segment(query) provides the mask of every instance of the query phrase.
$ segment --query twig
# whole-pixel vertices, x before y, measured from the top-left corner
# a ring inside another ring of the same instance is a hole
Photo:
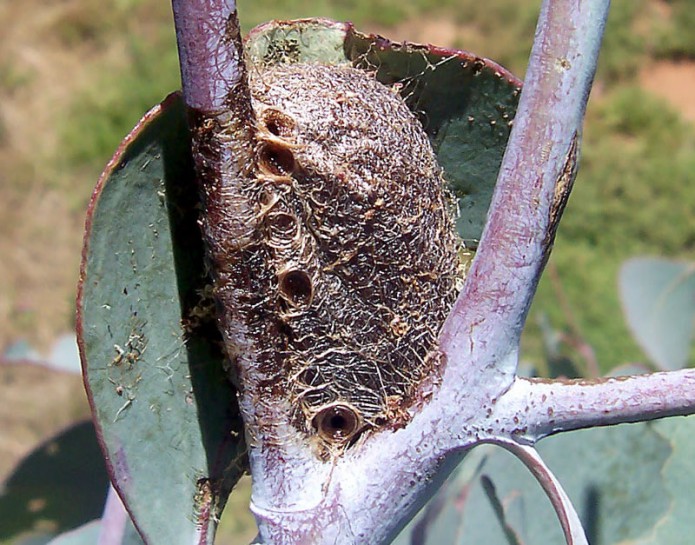
[[[192,150],[196,173],[204,201],[203,228],[209,255],[217,272],[224,270],[230,246],[245,238],[253,226],[249,219],[253,206],[242,193],[241,182],[252,176],[255,167],[254,154],[254,119],[245,65],[243,61],[243,50],[235,0],[172,0],[178,43],[184,101],[188,109],[189,125],[191,130]]]
[[[457,389],[462,404],[472,391],[490,388],[490,382],[510,386],[516,369],[519,341],[529,307],[553,242],[557,225],[573,183],[578,155],[579,135],[594,74],[610,0],[589,0],[581,2],[559,2],[546,0],[542,6],[524,87],[493,197],[486,226],[475,258],[463,289],[440,334],[440,344],[449,361],[443,381],[443,388]]]
[[[209,261],[212,265],[215,294],[220,312],[219,320],[226,346],[239,351],[239,362],[245,358],[243,334],[235,335],[231,323],[238,304],[238,290],[228,288],[238,276],[239,252],[234,252],[234,248],[254,232],[254,204],[246,192],[246,181],[253,176],[255,167],[255,123],[243,54],[243,50],[235,0],[172,0],[178,45],[184,102],[187,108],[189,129],[191,133],[191,150],[203,205],[201,221]],[[214,510],[208,506],[197,515],[198,532],[196,545],[212,544],[214,537]]]
[[[193,108],[209,113],[218,112],[227,108],[227,101],[230,90],[243,81],[245,74],[240,37],[234,27],[238,28],[235,0],[172,0],[179,54],[184,101],[189,108]]]
[[[695,414],[695,369],[684,370],[641,375],[587,380],[573,380],[517,379],[511,389],[498,401],[493,418],[501,418],[501,426],[506,427],[513,437],[520,441],[531,443],[551,434],[584,428],[650,420],[672,416]]]

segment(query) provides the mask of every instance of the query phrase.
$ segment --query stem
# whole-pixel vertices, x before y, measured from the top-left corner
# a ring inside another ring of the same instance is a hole
[[[249,283],[250,273],[239,249],[255,235],[257,223],[254,197],[249,192],[249,182],[255,174],[255,122],[243,53],[243,48],[235,0],[172,0],[178,45],[184,102],[188,111],[188,122],[191,135],[191,150],[203,206],[200,220],[214,283],[214,292],[218,308],[220,327],[230,359],[239,363],[238,369],[243,369],[249,358],[250,348],[243,331],[236,323],[235,313],[239,306],[239,300],[244,282]],[[198,516],[198,535],[195,542],[201,545],[212,543],[216,524],[211,506],[216,502],[211,500]],[[241,384],[248,387],[250,381],[240,377]],[[244,416],[254,413],[252,406]]]
[[[184,100],[188,107],[208,112],[224,110],[230,89],[242,82],[245,74],[235,0],[172,0],[178,47]]]
[[[256,236],[258,219],[251,181],[255,175],[255,122],[243,53],[240,28],[234,0],[172,0],[178,41],[184,100],[187,106],[193,161],[203,200],[202,228],[214,280],[215,295],[218,305],[220,326],[230,358],[238,363],[239,376],[253,357],[253,349],[236,314],[246,284],[251,282],[248,264],[244,262],[242,249]],[[244,377],[238,376],[240,383],[249,386]]]
[[[463,289],[440,334],[441,346],[459,375],[454,386],[467,395],[460,382],[470,383],[470,377],[477,376],[489,381],[490,367],[507,358],[514,368],[501,370],[511,375],[516,369],[516,359],[508,357],[517,351],[524,322],[542,270],[553,242],[556,228],[574,180],[580,131],[594,74],[610,0],[589,0],[578,2],[544,0],[523,91],[493,197],[486,226],[474,261]],[[485,344],[485,352],[494,359],[473,357],[476,344]],[[471,372],[470,364],[477,368],[476,374]]]
[[[129,518],[128,514],[113,486],[109,486],[108,494],[101,521],[101,527],[99,533],[97,545],[121,545],[126,532],[126,528]]]
[[[676,371],[642,375],[586,380],[573,380],[517,379],[507,393],[499,399],[493,418],[501,418],[501,426],[507,428],[516,440],[531,443],[551,434],[585,428],[650,420],[672,416],[682,416],[695,413],[695,368]]]
[[[243,48],[235,0],[172,0],[177,37],[184,101],[188,107],[194,163],[205,201],[204,231],[212,248],[210,252],[214,261],[220,251],[220,242],[214,238],[229,238],[247,230],[248,226],[242,224],[246,203],[234,203],[230,214],[224,211],[230,200],[224,193],[227,186],[236,186],[239,180],[248,178],[254,166],[254,119],[245,65],[243,61]],[[216,223],[228,222],[228,233],[216,227]],[[235,220],[233,212],[238,212],[242,217]]]

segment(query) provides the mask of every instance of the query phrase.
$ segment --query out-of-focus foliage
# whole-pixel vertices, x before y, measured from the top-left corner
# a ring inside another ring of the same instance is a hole
[[[657,27],[655,48],[655,52],[659,57],[685,59],[695,59],[695,35],[692,31],[695,26],[695,13],[691,0],[667,0],[662,2],[663,8],[670,12],[669,20]]]
[[[695,484],[695,466],[692,455],[695,450],[695,417],[580,431],[546,439],[539,446],[538,451],[561,482],[576,506],[592,545],[646,544],[690,544],[695,523],[691,514],[695,508],[695,499],[691,493]],[[469,454],[455,474],[429,505],[398,538],[396,545],[416,544],[491,545],[535,544],[563,545],[565,541],[553,510],[543,491],[524,466],[511,455],[496,447],[479,447]]]
[[[44,544],[53,536],[101,516],[108,486],[108,481],[102,455],[97,443],[92,422],[83,422],[72,426],[39,446],[18,465],[3,484],[0,494],[0,544],[22,534],[34,535],[34,540],[45,539]]]
[[[695,321],[695,263],[670,261],[662,259],[646,258],[634,258],[624,264],[620,273],[620,293],[628,323],[635,338],[652,362],[661,370],[670,370],[682,368],[687,364]]]

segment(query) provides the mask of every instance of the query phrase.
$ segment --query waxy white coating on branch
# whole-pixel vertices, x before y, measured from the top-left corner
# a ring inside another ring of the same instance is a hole
[[[532,443],[551,434],[583,428],[649,420],[673,416],[691,414],[695,409],[695,369],[679,370],[635,376],[625,376],[588,380],[551,380],[518,378],[510,389],[498,402],[490,418],[499,420],[505,431],[518,441]]]

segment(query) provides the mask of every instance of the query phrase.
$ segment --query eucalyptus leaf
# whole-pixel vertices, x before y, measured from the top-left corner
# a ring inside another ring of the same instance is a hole
[[[664,370],[674,370],[687,366],[695,319],[695,263],[681,262],[657,258],[635,258],[626,262],[620,272],[619,283],[620,293],[626,318],[635,339],[658,368]]]
[[[667,421],[651,424],[644,423],[579,431],[547,438],[537,448],[576,506],[591,545],[617,545],[649,535],[666,520],[676,529],[676,515],[695,510],[691,481],[695,471],[692,455],[694,446],[684,430],[695,431],[695,418],[678,419],[684,428],[672,429]],[[543,491],[521,462],[499,447],[481,446],[469,453],[455,474],[438,495],[445,494],[444,507],[428,525],[425,541],[412,540],[413,530],[426,515],[421,513],[396,541],[396,545],[433,545],[438,543],[508,545],[512,537],[525,544],[564,545],[565,541],[554,511]],[[647,542],[651,544],[690,543],[686,541],[664,539]],[[677,474],[685,474],[680,481]]]
[[[37,364],[60,371],[66,371],[72,373],[80,373],[81,371],[76,339],[74,334],[70,333],[61,335],[53,344],[48,354],[42,354],[37,351],[25,340],[21,340],[10,345],[0,357],[0,360],[11,361],[23,361]]]
[[[56,533],[72,529],[93,519],[100,517],[108,486],[108,480],[103,460],[97,442],[93,424],[89,422],[80,422],[66,429],[43,443],[22,460],[5,481],[0,492],[0,542],[24,532],[39,531],[47,525]]]
[[[78,334],[87,388],[112,480],[148,543],[212,543],[215,525],[231,488],[244,471],[244,445],[234,388],[227,380],[212,308],[206,290],[208,286],[197,222],[197,192],[193,177],[183,105],[174,95],[144,118],[122,145],[99,182],[90,207],[78,306]]]

